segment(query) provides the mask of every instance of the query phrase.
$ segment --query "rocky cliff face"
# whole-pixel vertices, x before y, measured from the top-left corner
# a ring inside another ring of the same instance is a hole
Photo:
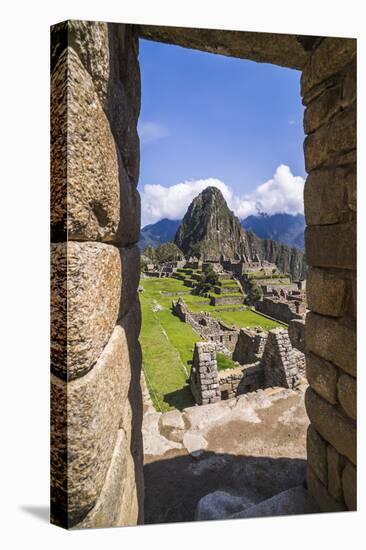
[[[275,263],[281,271],[288,272],[295,278],[303,277],[305,270],[304,255],[302,251],[270,239],[261,239],[253,233],[243,229],[239,220],[228,207],[226,202],[220,190],[214,187],[208,187],[192,201],[176,233],[175,242],[184,253],[191,256],[198,255],[204,258],[218,258],[222,255],[226,257],[242,256],[249,261],[257,258]]]

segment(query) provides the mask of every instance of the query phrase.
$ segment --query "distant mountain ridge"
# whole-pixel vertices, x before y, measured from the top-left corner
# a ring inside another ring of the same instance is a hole
[[[175,235],[178,228],[182,220],[170,220],[165,218],[155,223],[147,225],[141,229],[139,245],[141,251],[148,246],[151,246],[155,248],[162,244],[166,242],[170,242],[174,241]]]
[[[292,215],[284,213],[270,215],[266,214],[251,215],[241,221],[242,226],[247,230],[254,232],[259,237],[263,239],[270,239],[302,249],[304,249],[304,240],[305,218],[302,214]]]

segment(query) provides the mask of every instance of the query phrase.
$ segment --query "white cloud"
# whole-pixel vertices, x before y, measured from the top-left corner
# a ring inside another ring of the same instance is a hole
[[[140,121],[138,125],[138,131],[141,142],[146,144],[154,142],[160,139],[169,135],[168,129],[162,125],[152,121]]]
[[[142,224],[144,225],[155,222],[163,218],[174,219],[182,219],[189,205],[194,198],[207,187],[212,186],[219,188],[227,202],[230,209],[241,219],[258,212],[264,212],[269,214],[280,213],[296,214],[303,213],[303,195],[304,179],[299,176],[294,176],[288,166],[281,164],[276,170],[272,178],[258,186],[252,193],[242,196],[235,195],[232,189],[221,180],[214,178],[209,178],[191,181],[187,181],[167,187],[157,184],[146,184],[141,194],[142,206]]]

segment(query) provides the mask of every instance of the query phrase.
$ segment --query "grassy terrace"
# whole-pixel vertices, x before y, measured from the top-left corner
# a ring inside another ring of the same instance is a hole
[[[188,363],[192,358],[193,344],[201,339],[189,325],[184,323],[171,313],[171,302],[180,296],[164,296],[164,292],[187,292],[187,288],[182,281],[171,278],[158,279],[141,279],[141,285],[144,290],[140,295],[142,314],[142,326],[140,338],[143,354],[143,366],[151,397],[157,410],[166,411],[175,408],[181,409],[194,404],[193,398],[186,382],[191,368]],[[266,331],[281,325],[251,310],[239,311],[239,306],[232,311],[221,311],[219,306],[209,306],[209,300],[202,297],[184,293],[182,297],[193,312],[207,311],[214,317],[220,319],[227,324],[242,327],[262,326]],[[219,367],[224,368],[221,364],[219,359]]]

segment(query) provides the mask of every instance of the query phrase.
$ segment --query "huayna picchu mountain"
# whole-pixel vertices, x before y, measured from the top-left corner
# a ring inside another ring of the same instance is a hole
[[[229,208],[220,190],[215,187],[207,187],[192,201],[175,236],[175,243],[187,256],[199,256],[206,259],[213,258],[243,256],[247,261],[266,260],[277,265],[282,272],[291,274],[293,278],[304,278],[306,266],[303,252],[298,249],[270,239],[262,239],[250,231],[246,231],[242,226],[239,220]]]

